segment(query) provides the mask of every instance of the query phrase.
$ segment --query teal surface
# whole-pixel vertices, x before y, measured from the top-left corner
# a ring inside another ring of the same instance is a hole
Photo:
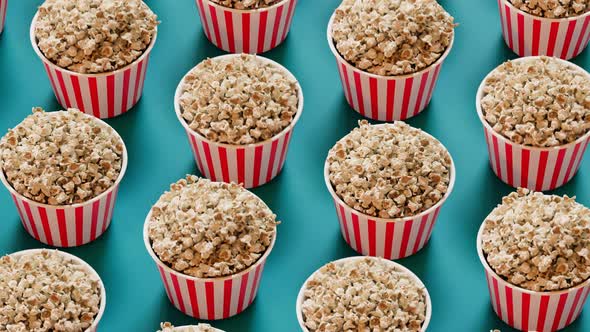
[[[149,208],[169,185],[186,174],[197,172],[185,134],[174,113],[173,96],[178,82],[187,71],[202,60],[222,53],[208,42],[202,32],[194,0],[158,1],[147,1],[162,22],[157,43],[151,57],[143,98],[135,109],[121,117],[107,121],[121,134],[129,150],[129,168],[122,183],[112,225],[105,235],[89,245],[67,250],[89,262],[101,275],[107,290],[107,308],[100,326],[101,331],[155,331],[161,321],[170,321],[177,325],[196,323],[194,319],[183,315],[169,303],[154,264],[146,252],[142,240],[142,226]],[[515,56],[504,46],[495,1],[440,1],[461,25],[457,29],[454,47],[443,68],[432,102],[426,111],[408,122],[440,139],[449,149],[455,161],[458,175],[454,192],[443,208],[429,244],[419,254],[399,261],[423,279],[432,297],[433,315],[429,331],[488,331],[494,328],[510,331],[495,315],[491,308],[483,271],[476,254],[475,245],[476,232],[482,220],[504,195],[513,190],[495,177],[488,165],[484,136],[474,108],[475,92],[482,78],[499,63]],[[345,102],[334,60],[326,43],[325,33],[328,20],[339,0],[300,0],[290,35],[284,44],[265,55],[287,66],[299,80],[305,95],[304,113],[296,128],[284,172],[271,183],[254,190],[280,218],[278,240],[266,266],[259,294],[252,306],[239,316],[213,324],[229,332],[248,331],[262,332],[299,330],[295,314],[295,300],[300,287],[309,274],[328,261],[356,254],[342,240],[332,202],[324,184],[322,168],[327,152],[334,142],[350,131],[360,118]],[[32,106],[42,106],[50,111],[58,108],[43,67],[29,44],[29,24],[41,0],[9,0],[7,26],[0,38],[0,130],[12,127],[29,114]],[[24,231],[7,191],[0,187],[0,255],[41,246]],[[580,172],[570,184],[556,191],[560,194],[576,195],[581,203],[590,206],[590,161],[587,155]],[[590,314],[587,310],[567,331],[590,331]],[[590,55],[587,51],[573,61],[590,70]]]

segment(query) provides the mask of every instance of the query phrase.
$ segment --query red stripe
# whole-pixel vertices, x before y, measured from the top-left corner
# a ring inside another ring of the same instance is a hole
[[[539,55],[540,32],[541,28],[541,21],[536,19],[533,19],[533,30],[532,51],[532,55],[535,56]]]
[[[202,0],[197,0],[197,7],[198,7],[201,18],[201,22],[203,27],[204,27],[205,33],[209,40],[213,40],[212,39],[207,22],[207,20],[205,12],[205,8]]]
[[[148,63],[149,65],[150,56],[151,55],[147,54],[143,61],[144,62],[143,69],[141,77],[140,85],[138,93],[140,94],[140,96],[138,96],[138,98],[141,97],[141,94],[143,90],[145,82],[145,78],[146,78]]]
[[[509,287],[505,287],[505,293],[507,305],[507,317],[509,325],[514,326],[513,299],[512,289]]]
[[[404,222],[404,226],[402,240],[400,248],[400,258],[406,257],[407,248],[413,225],[413,220],[408,221]]]
[[[428,71],[422,75],[418,95],[416,99],[416,102],[413,111],[412,116],[416,115],[423,109],[422,105],[424,104],[424,93],[426,86],[430,73],[430,71]]]
[[[130,81],[131,69],[129,69],[124,72],[123,83],[123,90],[121,108],[120,114],[127,112],[127,108],[129,91]]]
[[[498,177],[502,178],[502,172],[500,162],[500,157],[499,150],[498,141],[496,136],[492,135],[492,140],[493,148],[495,159],[495,165],[498,176]]]
[[[433,78],[429,88],[429,92],[428,95],[427,104],[425,104],[425,107],[431,101],[433,94],[434,88],[437,82],[440,71],[442,64],[439,64],[435,69]]]
[[[583,158],[584,155],[589,143],[590,143],[590,139],[588,140],[586,140],[585,145],[582,141],[581,144],[584,145],[579,155],[579,159],[578,160],[575,164],[573,170],[574,174],[572,175],[573,177],[579,168],[582,162]]]
[[[34,237],[38,240],[40,240],[40,238],[36,225],[35,220],[33,217],[30,206],[27,202],[23,200],[22,203],[24,207],[25,211],[29,221],[30,226],[32,230]]]
[[[360,114],[365,117],[365,111],[363,99],[363,93],[361,84],[360,73],[354,71],[353,75],[355,83],[356,92],[357,100],[358,105]]]
[[[237,161],[238,167],[237,165],[238,179],[238,184],[244,184],[245,182],[245,149],[243,149],[239,148],[238,150],[237,148]]]
[[[586,35],[587,28],[590,22],[590,16],[587,16],[584,21],[583,25],[574,50],[573,56],[575,56],[579,54],[582,43],[585,38],[585,33]]]
[[[291,133],[290,131],[288,132],[287,132],[284,139],[283,144],[280,161],[279,167],[279,171],[281,170],[284,164],[286,156],[287,149],[289,145]]]
[[[71,105],[68,94],[62,74],[59,70],[56,70],[56,74],[59,85],[61,89],[62,94],[64,99],[65,105],[61,105],[70,109]]]
[[[539,158],[539,163],[537,172],[536,185],[536,191],[541,191],[543,186],[543,184],[545,177],[545,173],[547,165],[548,156],[549,152],[547,151],[542,151]]]
[[[97,228],[98,220],[99,209],[100,201],[99,202],[98,200],[93,203],[92,208],[92,212],[91,231],[90,240],[92,241],[96,239]]]
[[[508,144],[510,143],[505,143],[505,153],[507,165],[506,167],[507,171],[507,177],[508,183],[512,186],[514,186],[513,173],[514,172],[513,165],[512,145]]]
[[[198,317],[200,316],[199,311],[199,306],[197,300],[196,290],[196,286],[194,281],[190,279],[186,279],[187,290],[188,290],[191,307],[193,315],[193,317]]]
[[[178,278],[174,274],[170,274],[170,275],[178,303],[179,308],[183,313],[187,311],[186,310],[183,299],[179,284]]]
[[[369,255],[372,256],[376,256],[376,224],[375,220],[368,219],[368,227],[369,247]]]
[[[421,219],[417,236],[415,240],[414,246],[412,252],[412,253],[416,253],[418,251],[422,238],[425,227],[428,220],[428,213],[421,218]]]
[[[235,43],[234,32],[233,19],[232,12],[229,11],[225,11],[224,13],[228,38],[229,49],[230,53],[235,53]]]
[[[53,78],[52,72],[50,68],[47,64],[44,64],[47,74],[50,80],[50,83],[51,85],[57,100],[60,105],[63,105],[63,103],[60,96],[59,91],[57,88],[57,86]]]
[[[362,247],[360,229],[358,215],[357,216],[354,212],[350,215],[352,216],[353,232],[354,232],[356,249],[358,252],[362,252]]]
[[[41,219],[41,221],[45,236],[49,245],[53,246],[53,241],[51,231],[48,220],[47,213],[46,209],[42,207],[38,207],[38,211]]]
[[[15,195],[13,194],[11,194],[11,196],[16,207],[20,218],[22,223],[26,230],[30,233],[27,220],[25,219],[21,209],[18,203],[18,201]]]
[[[574,319],[574,315],[576,311],[578,303],[584,290],[582,287],[578,289],[575,295],[574,300],[570,309],[570,311],[566,320],[565,326],[569,325],[572,321]]]
[[[568,293],[564,293],[560,295],[560,296],[558,304],[553,321],[553,323],[551,329],[552,331],[556,331],[558,329],[559,325],[565,306],[568,297]]]
[[[255,272],[254,282],[253,282],[250,294],[250,298],[249,303],[251,304],[254,300],[256,295],[257,287],[258,289],[258,284],[260,280],[260,276],[261,272],[262,264],[259,264]]]
[[[412,77],[405,80],[404,92],[403,99],[402,109],[400,117],[401,121],[407,119],[407,116],[410,100],[414,78]]]
[[[216,181],[216,177],[213,163],[212,159],[209,145],[207,142],[203,141],[202,143],[204,151],[209,175],[211,180],[215,182]]]
[[[223,313],[223,317],[221,318],[226,318],[230,316],[231,297],[232,295],[232,279],[228,279],[224,281],[224,292]]]
[[[140,96],[139,85],[141,84],[143,72],[144,61],[142,61],[138,63],[136,75],[134,90],[133,104],[135,105],[138,101]]]
[[[243,46],[243,52],[248,53],[250,52],[250,13],[246,13],[242,14],[242,26]]]
[[[109,118],[114,117],[115,105],[115,100],[114,102],[115,94],[115,77],[114,75],[110,75],[108,76],[107,77],[107,89],[108,111],[108,116]]]
[[[564,181],[565,184],[570,178],[570,173],[572,172],[573,166],[574,163],[578,155],[579,150],[580,148],[581,142],[577,144],[576,144],[574,148],[573,153],[570,159],[566,173],[563,181]]]
[[[343,206],[336,203],[340,211],[341,221],[344,230],[346,242],[350,245],[351,243],[349,233],[345,211]]]
[[[524,43],[524,16],[518,12],[517,17],[518,33],[519,53],[517,53],[521,56],[525,56]]]
[[[215,35],[215,39],[214,44],[219,47],[222,48],[222,43],[220,34],[219,23],[217,18],[217,14],[214,6],[213,5],[209,5],[209,10],[213,26],[214,33]]]
[[[522,293],[522,301],[521,305],[522,319],[522,323],[521,330],[526,331],[528,330],[529,313],[530,307],[530,294],[526,293]]]
[[[266,182],[270,182],[272,178],[276,155],[279,140],[275,140],[272,142],[269,163],[267,171]]]
[[[263,53],[264,49],[265,38],[266,32],[267,19],[268,15],[268,11],[264,11],[260,13],[260,19],[258,35],[258,44],[257,53]]]
[[[501,0],[497,0],[498,4],[500,18],[502,31],[502,32],[505,37],[506,33],[505,30],[504,17],[502,9]]]
[[[76,101],[76,107],[85,114],[85,109],[83,99],[81,93],[81,89],[78,77],[74,75],[70,76],[71,83],[73,88]]]
[[[385,239],[384,250],[384,258],[389,259],[393,258],[392,257],[392,252],[393,242],[395,230],[395,222],[387,222],[386,225]]]
[[[440,207],[438,207],[434,213],[434,217],[433,217],[428,230],[424,243],[426,243],[430,237],[431,237],[433,228],[436,221],[440,212]],[[426,244],[422,245],[424,246]]]
[[[218,150],[220,161],[222,172],[223,183],[224,182],[230,182],[228,164],[227,155],[227,151],[225,147],[219,146]]]
[[[587,299],[590,294],[590,288],[586,287],[586,291],[581,304],[580,309],[578,313],[578,315],[580,314]]]
[[[208,319],[212,321],[215,317],[215,302],[214,287],[214,283],[212,282],[206,282],[205,285],[206,298]]]
[[[387,83],[387,90],[386,111],[386,121],[393,121],[394,107],[395,92],[396,86],[396,81],[394,80],[388,80]]]
[[[283,30],[283,34],[281,40],[284,40],[286,37],[289,30],[293,15],[293,9],[296,2],[296,0],[292,0],[291,2],[290,0],[288,12],[285,22],[285,25]]]
[[[191,133],[187,131],[187,134],[190,140],[192,148],[195,154],[195,158],[200,172],[203,176],[205,173],[205,168],[204,168],[200,153],[198,149],[198,144],[195,138]]]
[[[97,81],[96,77],[89,77],[88,81],[91,98],[93,115],[98,118],[102,117],[101,116],[100,111],[100,107],[98,93]]]
[[[370,88],[371,104],[372,119],[377,119],[379,118],[378,107],[378,83],[376,78],[371,77],[369,79]]]
[[[164,284],[166,292],[171,302],[174,304],[174,302],[167,279],[164,271],[162,267],[158,266],[159,271],[161,276],[161,278]]]
[[[529,162],[530,158],[530,151],[525,148],[522,150],[521,161],[521,187],[528,187]]]
[[[561,171],[562,166],[566,151],[566,149],[562,149],[560,150],[559,150],[556,162],[554,169],[552,178],[550,186],[550,190],[556,188],[559,175]]]
[[[275,18],[272,35],[271,40],[271,48],[274,48],[277,44],[278,32],[280,25],[280,20],[281,22],[284,6],[279,6],[277,9],[276,13]]]
[[[109,222],[109,216],[111,208],[112,191],[107,194],[107,195],[105,208],[102,229],[102,233],[104,233]]]
[[[507,25],[507,31],[509,46],[512,50],[513,48],[512,30],[511,13],[510,9],[508,5],[505,5],[505,18]]]
[[[260,176],[262,159],[263,146],[257,146],[255,149],[254,164],[253,175],[252,184],[253,182],[253,187],[257,187],[259,184],[260,180]]]
[[[540,306],[539,310],[539,314],[537,320],[537,331],[543,331],[544,329],[545,321],[547,317],[547,312],[549,300],[550,297],[547,295],[543,296],[541,296]]]
[[[82,207],[78,207],[75,209],[76,227],[76,245],[79,246],[83,244],[84,227],[84,208]]]
[[[245,294],[248,282],[249,276],[248,272],[242,276],[241,284],[240,285],[240,289],[238,301],[237,313],[239,313],[243,310],[245,298]]]
[[[497,315],[498,315],[501,320],[503,319],[502,308],[502,306],[500,300],[498,284],[497,279],[496,280],[493,276],[492,278],[492,282],[494,291],[494,295],[496,306]]]
[[[570,47],[577,21],[573,20],[568,23],[568,27],[565,38],[564,44],[562,48],[561,56],[564,60],[567,56],[568,51]]]
[[[550,28],[549,41],[548,39],[547,54],[549,56],[553,56],[557,39],[557,35],[559,30],[559,22],[551,22]]]
[[[67,229],[66,224],[65,215],[65,211],[62,209],[57,209],[56,212],[58,225],[60,241],[62,247],[68,247]]]
[[[352,96],[350,84],[348,76],[348,72],[345,64],[343,62],[341,65],[342,70],[342,74],[344,78],[344,81],[343,81],[345,89],[346,89],[347,95],[346,95],[348,102],[352,108],[353,106],[353,98]]]

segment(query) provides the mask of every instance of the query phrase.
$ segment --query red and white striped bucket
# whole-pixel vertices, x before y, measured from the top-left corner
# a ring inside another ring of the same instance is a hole
[[[71,260],[82,266],[87,273],[93,276],[98,279],[100,287],[101,293],[100,298],[101,296],[99,311],[90,327],[83,332],[97,332],[98,326],[103,315],[106,307],[106,290],[101,278],[95,270],[86,262],[76,256],[62,251],[56,250],[59,255],[69,260]],[[47,249],[29,249],[16,252],[9,255],[11,257],[16,258],[25,255],[36,254],[40,253],[44,251],[51,251]]]
[[[415,254],[425,246],[430,238],[441,208],[453,190],[455,181],[455,166],[451,160],[450,182],[447,191],[440,201],[427,210],[415,216],[393,219],[387,219],[370,216],[362,213],[350,207],[336,194],[329,178],[329,164],[325,162],[324,174],[325,182],[334,202],[343,238],[351,248],[363,255],[381,257],[388,259],[400,259]]]
[[[482,250],[481,239],[484,227],[483,222],[477,237],[477,245],[478,255],[485,271],[492,306],[499,318],[512,327],[524,331],[546,332],[560,330],[571,324],[580,314],[590,291],[590,279],[579,285],[562,291],[538,292],[527,290],[511,284],[495,273],[488,264]]]
[[[277,135],[266,141],[254,144],[244,145],[234,145],[219,143],[208,139],[191,129],[182,117],[179,101],[182,92],[183,78],[177,88],[175,96],[175,109],[178,119],[186,131],[197,165],[201,174],[211,180],[221,182],[243,184],[245,188],[252,188],[260,186],[269,182],[277,176],[281,171],[285,162],[293,130],[300,117],[303,110],[303,95],[301,87],[297,82],[299,102],[297,112],[290,125]],[[285,68],[279,64],[267,58],[256,56],[259,61],[281,68],[290,79],[296,80],[294,76]],[[219,59],[240,56],[236,54],[228,54],[214,58]]]
[[[498,4],[503,35],[506,43],[510,49],[520,56],[529,56],[544,55],[558,57],[564,59],[570,59],[578,55],[587,47],[590,37],[590,31],[589,27],[590,19],[590,12],[572,18],[551,19],[535,16],[518,9],[512,5],[509,0],[497,0]]]
[[[390,261],[386,261],[387,264],[394,266],[397,270],[405,272],[409,276],[419,285],[424,289],[426,300],[426,312],[425,319],[419,332],[426,332],[432,316],[432,304],[430,296],[427,289],[421,280],[410,270],[398,263]],[[309,332],[309,329],[305,326],[305,322],[303,318],[302,305],[304,301],[304,292],[308,283],[319,270],[318,269],[305,281],[298,294],[296,306],[296,314],[300,327],[303,332]],[[359,256],[344,258],[331,262],[336,264],[355,261],[363,259],[367,259],[367,257]]]
[[[266,261],[275,244],[276,238],[275,234],[270,245],[260,259],[246,270],[230,276],[214,278],[200,278],[189,276],[174,270],[160,260],[153,250],[148,232],[148,222],[151,217],[151,210],[144,223],[144,243],[149,254],[157,266],[169,300],[176,308],[185,314],[198,319],[211,320],[225,319],[239,314],[251,305],[257,294]]]
[[[4,28],[6,17],[7,8],[8,4],[8,0],[0,0],[0,34],[2,33]]]
[[[209,0],[196,0],[198,10],[205,35],[215,46],[227,52],[234,53],[241,53],[258,54],[266,52],[274,48],[283,42],[289,32],[296,6],[298,0],[284,0],[270,7],[251,10],[241,10],[225,7]]]
[[[23,226],[28,233],[37,240],[47,245],[59,247],[74,247],[83,245],[93,241],[104,233],[109,226],[111,221],[120,183],[125,173],[127,166],[127,151],[123,143],[123,161],[120,173],[113,186],[93,199],[78,204],[54,206],[36,202],[18,193],[9,183],[0,166],[0,180],[9,191],[20,217]]]
[[[438,60],[428,67],[416,73],[399,76],[382,76],[369,73],[354,67],[343,58],[336,48],[331,34],[334,17],[333,14],[328,24],[327,37],[330,48],[335,57],[346,99],[351,107],[363,116],[377,121],[389,121],[404,120],[416,116],[427,107],[431,99],[442,65],[452,48],[454,39],[454,34],[450,44]]]
[[[553,190],[564,185],[572,179],[580,167],[584,153],[590,141],[590,132],[569,144],[555,147],[545,148],[533,147],[515,143],[495,131],[482,115],[481,100],[483,96],[483,89],[489,73],[479,86],[476,101],[476,107],[479,118],[483,125],[491,167],[495,174],[504,182],[516,188],[522,187],[537,191]],[[557,59],[573,67],[590,76],[580,67],[567,61]],[[525,61],[531,57],[512,60],[514,62]]]
[[[142,95],[149,57],[157,38],[157,30],[152,39],[151,43],[141,56],[132,63],[125,67],[111,72],[96,74],[81,74],[59,67],[44,56],[38,47],[35,35],[36,14],[32,22],[30,30],[30,37],[33,48],[43,63],[57,100],[63,108],[76,108],[85,113],[102,119],[115,117],[125,113],[136,105]]]

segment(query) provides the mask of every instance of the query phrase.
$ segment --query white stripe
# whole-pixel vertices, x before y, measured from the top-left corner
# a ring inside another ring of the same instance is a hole
[[[102,118],[107,118],[108,116],[108,102],[107,85],[107,81],[106,76],[100,76],[96,78],[97,85],[100,116]]]
[[[245,187],[250,188],[253,186],[254,171],[254,167],[255,153],[254,149],[245,149],[245,154],[244,152],[245,158],[245,167],[244,171],[245,179]]]
[[[403,99],[405,83],[405,79],[395,79],[395,92],[393,105],[394,105],[393,119],[396,120],[396,119],[400,119],[402,110],[403,103]]]
[[[234,40],[235,51],[238,53],[247,53],[243,50],[244,44],[242,29],[242,15],[237,13],[232,13],[233,28]]]
[[[118,116],[118,115],[122,114],[121,109],[122,99],[124,79],[124,71],[118,73],[114,75],[114,116]]]

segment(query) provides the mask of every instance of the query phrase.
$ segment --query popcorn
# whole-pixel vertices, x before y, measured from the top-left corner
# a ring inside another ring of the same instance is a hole
[[[271,64],[265,64],[254,56],[243,54],[235,57],[207,59],[191,70],[184,79],[180,98],[181,114],[191,129],[212,141],[237,145],[244,145],[265,141],[277,135],[290,125],[298,109],[298,91],[297,82],[288,77],[283,69]]]
[[[33,108],[33,114],[24,119],[18,126],[10,130],[0,141],[0,165],[10,185],[20,194],[36,202],[52,205],[68,205],[85,202],[99,195],[114,185],[121,172],[124,146],[123,142],[114,129],[94,118],[75,109],[64,111],[46,113],[40,108]]]
[[[149,46],[156,33],[156,27],[159,23],[156,16],[142,0],[46,0],[39,8],[35,29],[35,34],[39,48],[46,57],[60,67],[79,73],[87,74],[111,72],[126,66],[138,59]]]
[[[270,245],[276,233],[276,217],[262,200],[240,186],[235,184],[219,183],[189,175],[187,177],[171,185],[169,192],[165,192],[151,210],[152,215],[148,223],[148,232],[154,251],[160,260],[175,270],[184,274],[200,278],[209,278],[226,276],[238,273],[253,265],[265,252]]]
[[[344,0],[336,10],[332,28],[332,35],[337,50],[346,60],[359,69],[382,76],[394,76],[415,73],[429,66],[438,60],[450,45],[453,37],[454,19],[434,0]]]
[[[537,292],[562,290],[579,285],[590,277],[590,209],[575,202],[575,198],[547,195],[521,188],[502,199],[502,204],[495,208],[485,220],[481,239],[483,252],[490,267],[498,274],[514,285]]]
[[[363,259],[330,263],[318,270],[306,284],[304,290],[304,299],[301,307],[304,324],[310,332],[319,331],[420,331],[426,317],[426,290],[405,272],[399,270],[383,259],[377,258],[363,258]]]
[[[586,0],[509,0],[516,8],[535,16],[538,16],[548,18],[563,18],[579,16],[584,14],[590,10],[590,3]]]
[[[555,58],[545,57],[540,57],[516,61],[508,61],[496,68],[486,79],[481,102],[482,113],[485,119],[493,128],[497,132],[515,143],[536,147],[551,147],[563,145],[573,142],[590,131],[590,81],[588,74]]]
[[[451,158],[448,152],[441,143],[419,130],[399,121],[393,124],[371,125],[366,121],[359,121],[360,126],[340,140],[329,152],[327,161],[329,165],[329,179],[337,195],[350,207],[360,212],[371,216],[389,219],[413,216],[429,209],[442,199],[446,193],[450,182]]]
[[[36,253],[26,254],[19,257],[5,256],[0,259],[0,331],[19,332],[33,331],[38,332],[82,332],[92,325],[100,309],[101,293],[100,280],[86,271],[85,267],[74,261],[61,255],[56,251],[44,250]]]
[[[163,323],[161,323],[161,329],[163,329],[156,332],[216,332],[220,331],[212,327],[208,324],[199,324],[195,326],[177,327],[175,328],[171,323],[167,322]]]
[[[225,7],[237,9],[242,10],[257,9],[270,7],[283,1],[284,0],[209,0],[211,1]]]

